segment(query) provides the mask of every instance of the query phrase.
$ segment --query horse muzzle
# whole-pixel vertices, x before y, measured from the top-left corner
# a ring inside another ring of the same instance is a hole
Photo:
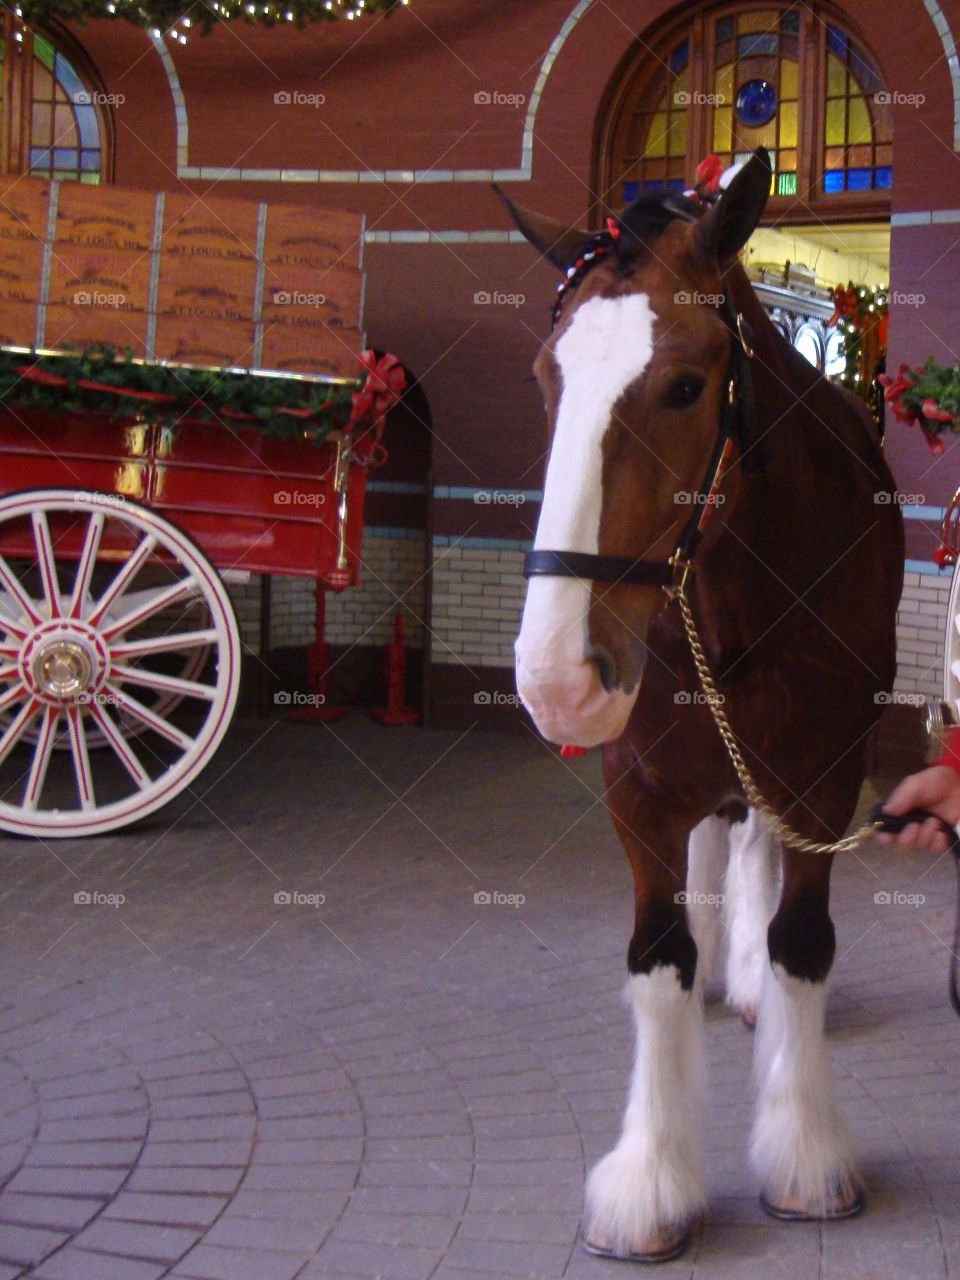
[[[617,688],[606,689],[598,663],[588,658],[576,663],[557,667],[533,660],[526,662],[522,647],[518,641],[516,660],[517,690],[541,735],[550,742],[590,747],[615,740],[624,732],[636,699],[637,689],[629,693]]]

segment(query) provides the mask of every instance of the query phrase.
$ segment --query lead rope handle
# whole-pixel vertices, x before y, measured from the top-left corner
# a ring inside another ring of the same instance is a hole
[[[776,836],[786,845],[805,853],[826,855],[851,851],[875,830],[868,822],[844,839],[831,843],[821,843],[801,836],[782,820],[763,797],[743,758],[724,710],[697,631],[683,580],[669,592],[679,605],[690,648],[696,667],[701,689],[740,782],[751,805],[764,817]]]

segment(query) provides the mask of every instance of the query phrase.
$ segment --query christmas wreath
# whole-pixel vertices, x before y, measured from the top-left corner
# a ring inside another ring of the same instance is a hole
[[[884,399],[890,406],[896,418],[906,423],[919,425],[933,454],[943,454],[944,446],[940,437],[944,431],[960,431],[960,363],[944,367],[929,357],[921,368],[912,368],[902,363],[895,375],[881,375],[878,379],[884,389]]]

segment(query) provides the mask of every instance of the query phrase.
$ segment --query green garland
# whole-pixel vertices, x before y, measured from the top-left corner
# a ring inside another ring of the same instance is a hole
[[[897,398],[904,409],[913,413],[917,417],[932,417],[932,408],[939,410],[945,417],[936,420],[940,430],[947,429],[953,431],[960,430],[960,364],[945,366],[937,363],[929,356],[922,368],[910,370],[900,375],[904,381],[912,378],[911,385],[903,387]]]
[[[167,32],[186,19],[188,28],[206,34],[220,21],[240,19],[250,24],[272,26],[285,22],[294,22],[300,28],[309,23],[382,12],[388,15],[409,0],[269,0],[256,3],[233,0],[203,0],[199,4],[184,0],[22,0],[15,11],[28,24],[44,25],[54,18],[62,21],[123,18],[152,31]]]
[[[231,431],[248,426],[276,439],[321,442],[332,431],[346,426],[357,386],[327,384],[219,370],[196,369],[135,362],[129,348],[122,354],[108,345],[94,345],[81,352],[56,355],[23,354],[0,349],[0,404],[16,405],[19,409],[38,409],[54,415],[72,412],[176,424],[184,419],[214,421]],[[80,386],[82,381],[170,398],[163,403]],[[24,377],[24,369],[51,379],[48,383]]]

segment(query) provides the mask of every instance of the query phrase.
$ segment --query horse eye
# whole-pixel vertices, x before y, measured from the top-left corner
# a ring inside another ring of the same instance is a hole
[[[664,402],[667,407],[674,408],[684,408],[692,406],[699,398],[703,390],[705,383],[703,379],[692,375],[685,375],[675,380],[668,388],[664,396]]]

